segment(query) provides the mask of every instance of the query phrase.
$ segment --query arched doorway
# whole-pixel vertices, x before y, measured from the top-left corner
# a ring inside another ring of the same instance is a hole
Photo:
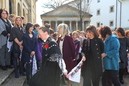
[[[18,16],[21,16],[21,7],[19,3],[18,4],[18,8],[17,13],[18,11]]]

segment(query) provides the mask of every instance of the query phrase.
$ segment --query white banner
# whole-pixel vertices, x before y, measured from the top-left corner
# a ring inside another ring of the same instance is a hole
[[[82,59],[77,65],[78,66],[76,66],[69,72],[68,77],[69,75],[69,80],[75,82],[80,83],[81,75],[81,67],[83,63]]]
[[[33,59],[32,63],[33,61],[32,66],[32,77],[36,72],[37,74],[37,64],[35,55],[34,55]]]

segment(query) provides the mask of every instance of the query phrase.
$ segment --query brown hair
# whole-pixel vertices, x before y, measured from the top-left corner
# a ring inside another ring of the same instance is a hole
[[[50,34],[50,29],[47,27],[43,27],[45,26],[38,28],[40,29],[44,32],[48,32],[46,33]]]
[[[5,11],[8,16],[8,11],[5,9],[0,9],[0,18],[2,18],[1,14],[2,14],[3,11]]]
[[[120,33],[121,33],[122,36],[125,36],[125,32],[123,28],[120,27],[115,30]]]
[[[91,25],[89,26],[85,29],[85,32],[93,32],[95,38],[99,38],[97,37],[99,36],[95,26]]]
[[[106,37],[106,35],[112,35],[112,33],[111,29],[107,26],[101,26],[99,31],[100,33],[102,38],[105,39]]]

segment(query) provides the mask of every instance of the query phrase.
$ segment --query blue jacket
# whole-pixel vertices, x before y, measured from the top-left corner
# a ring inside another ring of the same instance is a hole
[[[104,69],[107,70],[119,70],[119,60],[120,62],[119,56],[119,52],[120,44],[118,38],[114,35],[112,35],[108,37],[105,41],[104,45],[105,49],[104,50],[107,55],[103,60]]]

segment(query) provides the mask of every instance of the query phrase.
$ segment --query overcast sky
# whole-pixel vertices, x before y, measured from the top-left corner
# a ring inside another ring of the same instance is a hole
[[[42,23],[42,19],[41,21],[40,15],[44,13],[45,12],[49,11],[50,10],[42,7],[44,3],[45,3],[49,0],[38,0],[36,3],[36,22],[41,25]]]

